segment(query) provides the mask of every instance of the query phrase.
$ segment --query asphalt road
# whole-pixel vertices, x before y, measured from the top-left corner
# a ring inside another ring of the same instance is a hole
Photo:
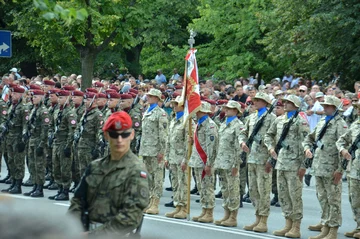
[[[146,215],[142,229],[142,238],[151,238],[164,239],[168,238],[175,239],[192,238],[201,239],[224,238],[230,239],[241,238],[257,238],[261,239],[270,238],[279,238],[272,235],[273,231],[284,227],[284,219],[281,214],[281,208],[271,207],[271,213],[269,217],[268,225],[269,231],[263,234],[246,231],[242,229],[244,225],[252,223],[255,219],[253,205],[245,203],[243,208],[240,208],[238,215],[238,226],[235,228],[230,228],[220,227],[213,224],[205,224],[184,220],[168,219],[163,215],[173,209],[162,206],[171,200],[171,192],[164,191],[161,201],[160,214],[154,216],[150,215]],[[310,236],[317,235],[317,232],[312,232],[307,229],[308,225],[317,223],[320,219],[321,210],[316,195],[314,184],[314,179],[310,187],[304,186],[303,192],[304,216],[301,227],[302,238],[307,238]],[[65,214],[70,202],[56,202],[46,199],[57,192],[55,191],[44,190],[45,198],[36,199],[20,195],[13,195],[1,194],[2,196],[11,197],[13,204],[28,205],[36,210],[37,207],[54,212],[60,215]],[[348,192],[347,183],[343,183],[342,206],[342,210],[343,224],[339,230],[338,238],[346,238],[343,233],[354,229],[356,225],[353,219],[351,210],[348,199]],[[191,216],[200,214],[201,210],[200,205],[194,201],[199,196],[191,195]],[[223,217],[223,210],[221,206],[221,199],[217,199],[214,214],[214,219],[219,219]],[[3,162],[1,172],[1,176],[6,176],[6,169]],[[164,189],[170,185],[168,177],[165,177]],[[32,189],[28,187],[22,187],[23,193]],[[0,190],[8,187],[8,185],[0,184]],[[28,179],[28,172],[24,178]]]

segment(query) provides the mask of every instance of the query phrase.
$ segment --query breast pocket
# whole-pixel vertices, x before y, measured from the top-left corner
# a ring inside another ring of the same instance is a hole
[[[126,177],[122,175],[117,174],[109,178],[109,187],[110,196],[109,194],[112,203],[112,207],[118,210],[122,207],[120,206],[123,205],[124,195],[126,195],[128,188],[126,188]]]

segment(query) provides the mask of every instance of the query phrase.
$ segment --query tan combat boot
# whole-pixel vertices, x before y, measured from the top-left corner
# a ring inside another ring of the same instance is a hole
[[[198,216],[196,216],[192,217],[192,220],[196,222],[200,219],[199,218],[203,217],[205,215],[206,211],[206,209],[204,208],[202,208],[202,211],[200,215]]]
[[[281,237],[285,236],[285,234],[291,230],[292,226],[292,220],[288,218],[286,218],[286,220],[285,227],[283,229],[274,231],[273,234],[273,235],[278,236],[283,236]]]
[[[173,218],[175,214],[176,214],[181,210],[181,206],[176,206],[176,209],[174,211],[166,213],[165,216],[169,218]]]
[[[360,232],[356,233],[352,236],[355,238],[359,238],[360,239]]]
[[[230,210],[228,208],[224,208],[224,216],[223,218],[219,220],[215,220],[214,223],[215,225],[219,225],[220,226],[223,221],[227,220],[230,216]]]
[[[264,233],[268,231],[267,223],[268,217],[269,216],[261,216],[261,218],[259,224],[253,228],[253,231],[256,232]]]
[[[229,218],[221,223],[222,226],[229,227],[236,227],[237,225],[237,220],[238,210],[233,210],[235,211],[231,211],[230,214]]]
[[[213,208],[209,209],[206,209],[206,212],[204,216],[198,219],[198,222],[207,223],[212,223],[214,221],[213,216]]]
[[[260,218],[262,218],[258,215],[256,215],[256,220],[253,224],[244,226],[243,229],[249,231],[253,231],[254,227],[257,226],[260,222]]]
[[[155,199],[154,197],[153,202],[149,209],[147,210],[146,211],[147,215],[148,214],[156,215],[159,214],[159,205],[160,199],[156,198]]]
[[[323,226],[320,221],[319,223],[314,225],[311,225],[307,228],[311,231],[321,231],[321,230]]]
[[[330,227],[330,230],[327,236],[322,239],[335,239],[339,238],[337,236],[338,231],[338,227]]]
[[[153,202],[153,198],[150,198],[150,201],[148,205],[144,210],[143,208],[143,213],[147,213],[146,212],[151,206]]]
[[[325,238],[328,234],[330,229],[328,226],[323,226],[321,230],[321,233],[318,235],[313,237],[309,237],[309,239],[321,239]]]
[[[292,238],[300,238],[301,236],[300,230],[301,220],[296,220],[298,221],[293,221],[292,223],[292,227],[290,231],[285,234],[285,237]]]
[[[179,219],[186,219],[187,217],[187,206],[181,206],[181,207],[180,211],[176,214],[175,213],[174,218]]]
[[[347,237],[353,238],[354,236],[354,234],[359,233],[360,233],[360,230],[358,229],[354,229],[354,230],[349,232],[345,232],[344,236],[345,235]]]

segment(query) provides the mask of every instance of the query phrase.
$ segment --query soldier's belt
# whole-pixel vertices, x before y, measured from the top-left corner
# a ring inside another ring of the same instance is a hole
[[[102,223],[90,223],[89,228],[90,231],[95,230],[97,228],[102,226],[104,224]]]
[[[88,133],[82,133],[80,140],[82,138],[96,138],[96,134]]]

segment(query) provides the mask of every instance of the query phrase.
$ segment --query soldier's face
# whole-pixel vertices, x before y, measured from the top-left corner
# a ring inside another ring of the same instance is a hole
[[[85,99],[85,105],[87,108],[90,107],[91,101],[92,103],[92,98],[89,98]],[[94,100],[92,107],[96,106],[96,100]]]
[[[17,101],[21,98],[22,94],[23,93],[12,92],[12,99],[13,101]]]
[[[284,107],[280,106],[276,106],[275,110],[275,114],[276,116],[280,116],[284,114]]]
[[[329,116],[333,115],[334,111],[335,113],[336,107],[332,105],[323,105],[324,110],[325,114],[325,115]]]
[[[33,97],[32,95],[32,100],[34,105],[35,105],[39,104],[43,97],[44,96],[38,95],[34,95]]]
[[[159,103],[157,102],[159,101],[158,97],[150,95],[147,95],[147,100],[149,104]]]
[[[296,110],[296,109],[295,105],[291,102],[287,101],[284,101],[284,108],[285,112],[289,112],[295,110]]]
[[[72,100],[74,104],[79,105],[82,103],[83,97],[79,96],[72,96]]]
[[[132,99],[125,99],[121,100],[121,101],[120,105],[121,109],[125,109],[130,107],[132,103],[131,100]]]
[[[132,129],[128,129],[130,130],[120,131],[116,131],[116,133],[120,134],[125,133],[129,133],[131,134],[127,137],[123,137],[119,135],[117,138],[114,138],[110,137],[109,132],[105,132],[104,136],[105,138],[109,143],[110,150],[111,154],[118,153],[120,154],[123,153],[127,152],[130,148],[130,144],[131,142],[134,138],[134,130]]]
[[[173,103],[174,105],[174,112],[179,112],[184,111],[184,106],[179,106],[179,104],[177,103]]]
[[[226,107],[225,109],[225,113],[226,117],[229,117],[236,116],[238,113],[237,109],[229,108]]]
[[[49,98],[51,103],[57,103],[58,101],[58,96],[57,98],[56,94],[49,94]]]
[[[102,98],[98,98],[97,101],[98,106],[104,106],[106,104],[107,100],[108,99]]]
[[[115,108],[119,100],[119,99],[110,98],[109,101],[109,108]]]
[[[58,98],[58,102],[60,105],[64,105],[67,99],[67,96],[59,96]]]
[[[255,99],[253,100],[255,109],[257,109],[257,110],[267,106],[267,103],[264,101],[259,99]]]

